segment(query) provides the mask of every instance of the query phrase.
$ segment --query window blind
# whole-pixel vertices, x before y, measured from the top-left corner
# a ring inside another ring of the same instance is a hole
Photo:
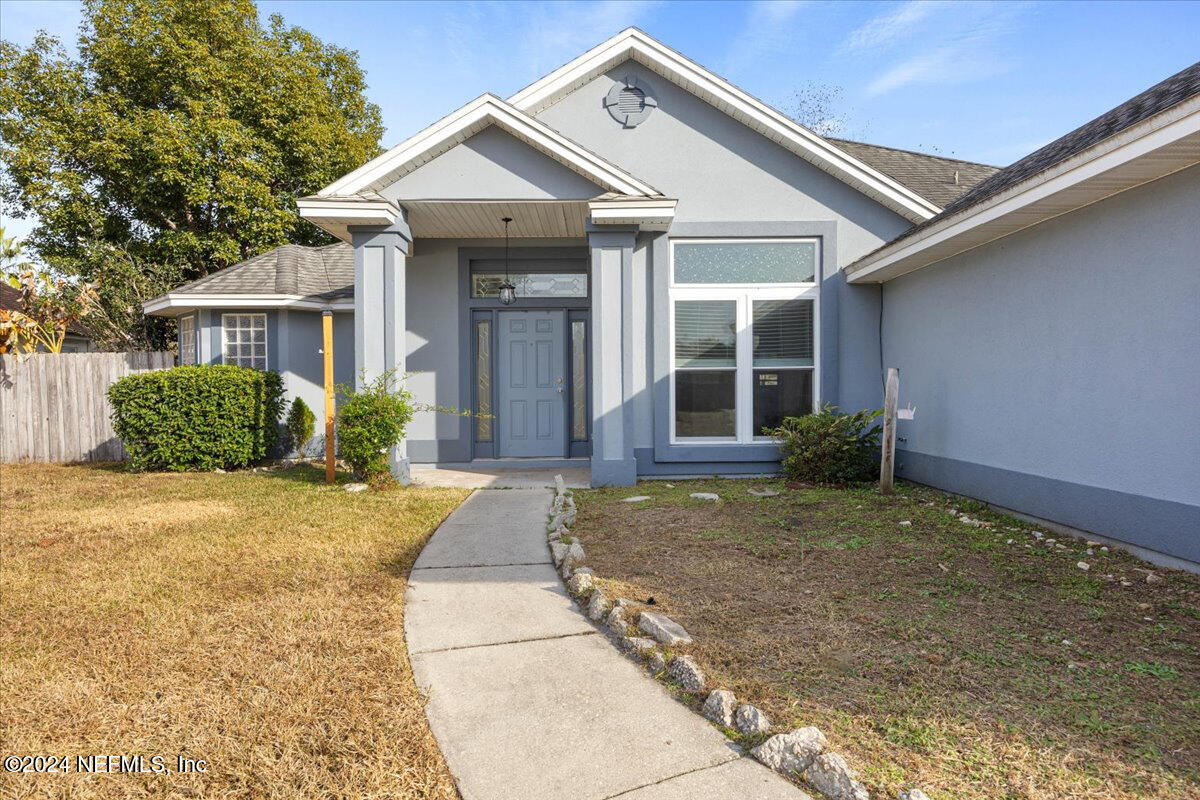
[[[736,366],[736,301],[676,301],[675,306],[675,355],[676,367],[726,367],[731,368]]]
[[[813,301],[805,299],[785,300],[754,300],[753,305],[752,328],[753,340],[753,363],[755,367],[814,366],[813,319]]]

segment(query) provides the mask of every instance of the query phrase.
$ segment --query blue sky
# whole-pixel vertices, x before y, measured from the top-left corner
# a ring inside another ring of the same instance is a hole
[[[372,99],[381,106],[387,130],[383,144],[392,145],[487,90],[505,97],[628,25],[637,26],[767,102],[786,111],[796,90],[811,82],[841,88],[834,112],[845,119],[844,137],[997,164],[1007,164],[1200,59],[1200,2],[868,2],[654,2],[647,0],[536,3],[428,2],[263,2],[259,8],[359,52]],[[40,27],[73,42],[81,13],[76,3],[0,0],[0,37],[24,45]],[[12,220],[8,231],[23,233],[28,225]]]

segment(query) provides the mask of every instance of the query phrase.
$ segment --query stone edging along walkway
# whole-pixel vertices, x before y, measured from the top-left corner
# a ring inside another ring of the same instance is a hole
[[[688,800],[811,800],[800,788],[747,757],[722,734],[695,715],[607,642],[604,632],[584,617],[563,586],[544,537],[545,510],[553,495],[547,488],[476,491],[440,525],[411,570],[406,596],[405,637],[414,679],[428,698],[424,712],[464,800]]]
[[[586,565],[586,554],[581,542],[570,533],[577,514],[574,498],[557,475],[555,496],[551,503],[547,531],[552,557],[567,588],[593,622],[604,625],[622,651],[644,664],[655,677],[699,698],[709,687],[701,667],[684,651],[693,640],[681,626],[663,614],[637,609],[637,605],[623,598],[610,599],[594,582],[594,571]],[[833,800],[870,800],[870,794],[841,755],[829,750],[825,736],[814,726],[774,734],[749,751],[756,760],[788,777],[798,778],[804,785]],[[739,704],[733,692],[718,688],[708,693],[700,713],[724,732],[735,731],[750,736],[769,734],[773,726],[765,713],[750,704]],[[897,800],[929,800],[923,791],[916,788],[900,792]],[[720,498],[710,493],[696,493],[693,497],[714,501]],[[647,498],[626,498],[630,502]]]

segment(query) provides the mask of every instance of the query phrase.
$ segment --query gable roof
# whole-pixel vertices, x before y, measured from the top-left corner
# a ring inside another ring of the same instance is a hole
[[[919,268],[1186,167],[1200,163],[1200,61],[981,181],[949,204],[939,215],[914,227],[845,268],[851,282],[882,281]]]
[[[859,159],[916,191],[922,196],[944,207],[983,180],[1000,171],[1000,167],[985,164],[827,136],[827,140]]]
[[[318,192],[318,197],[344,197],[381,189],[486,128],[494,125],[610,192],[635,196],[660,196],[657,190],[564,136],[543,123],[492,94],[484,94]]]
[[[515,108],[533,115],[597,76],[630,59],[638,62],[834,176],[914,222],[924,221],[940,211],[940,207],[911,188],[828,141],[708,70],[635,28],[628,28],[510,97],[509,102]]]
[[[354,290],[354,258],[352,245],[340,242],[320,247],[309,247],[291,244],[278,247],[200,278],[142,305],[147,314],[174,308],[187,308],[205,305],[228,305],[234,299],[240,301],[236,305],[313,307],[320,308],[335,302],[352,299]]]

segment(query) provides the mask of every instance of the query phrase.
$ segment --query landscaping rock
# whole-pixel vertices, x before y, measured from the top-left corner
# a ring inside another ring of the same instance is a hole
[[[556,566],[569,566],[564,563],[564,559],[569,548],[568,546],[560,541],[555,541],[550,543],[552,558]]]
[[[904,527],[910,527],[912,524],[911,520],[904,520],[899,522],[899,526]]]
[[[590,620],[598,622],[606,617],[610,607],[610,604],[604,592],[597,588],[592,594],[590,598],[587,613]]]
[[[656,675],[662,673],[666,668],[666,663],[665,658],[661,652],[654,650],[649,656],[647,661],[650,671]]]
[[[613,603],[614,607],[619,608],[626,608],[632,606],[632,602],[626,598],[616,598]]]
[[[629,654],[640,656],[646,655],[655,650],[656,644],[652,639],[641,637],[623,637],[620,643],[622,650]]]
[[[689,495],[691,498],[703,500],[714,501],[720,500],[718,494],[706,492],[696,492]]]
[[[774,497],[780,494],[778,491],[770,489],[760,489],[752,488],[747,491],[750,495],[761,498]]]
[[[652,612],[642,612],[639,617],[639,628],[646,633],[653,637],[659,642],[667,646],[684,645],[692,643],[692,639],[685,629],[665,615]]]
[[[717,724],[727,728],[734,728],[734,715],[736,704],[736,697],[733,692],[722,689],[718,689],[711,692],[702,707],[701,712],[704,717]]]
[[[1146,579],[1146,584],[1158,584],[1163,582],[1165,580],[1160,576],[1153,572],[1148,572]]]
[[[915,788],[905,791],[901,791],[898,796],[898,800],[930,800],[928,796],[920,789]]]
[[[607,614],[606,623],[610,630],[622,636],[626,635],[629,627],[624,615],[623,609],[619,607],[615,607]]]
[[[547,533],[552,532],[564,524],[562,514],[554,514],[547,524]]]
[[[734,718],[735,726],[740,733],[747,734],[757,734],[766,733],[770,728],[770,721],[767,715],[756,707],[748,704],[742,704],[737,708]]]
[[[582,570],[575,570],[568,582],[568,588],[573,595],[581,596],[589,592],[593,589],[593,579],[591,574]]]
[[[562,474],[556,474],[555,478],[556,494],[560,496],[566,494],[565,483]]]
[[[622,503],[634,503],[646,501],[651,499],[651,496],[639,495],[622,499]]]
[[[807,769],[826,747],[827,742],[823,734],[816,727],[807,727],[773,736],[751,751],[751,755],[763,764],[784,774],[800,773]]]
[[[1087,562],[1079,561],[1076,565],[1080,570],[1086,571],[1090,570],[1090,566]]]
[[[703,691],[706,684],[706,679],[701,669],[690,656],[674,656],[666,667],[669,677],[680,684],[686,691]]]
[[[870,800],[868,791],[859,781],[842,756],[835,753],[826,753],[816,757],[811,765],[803,771],[802,776],[813,787],[833,800]]]
[[[565,584],[569,580],[573,571],[571,565],[565,562],[561,564],[560,575]]]
[[[563,514],[563,521],[567,526],[574,525],[577,513],[577,509],[573,498],[569,496],[566,499]]]
[[[552,513],[560,513],[563,509],[565,499],[565,495],[556,495],[552,501],[551,507]]]
[[[569,564],[573,567],[577,564],[584,563],[586,556],[582,546],[577,540],[572,542],[568,545],[562,561]]]
[[[569,535],[569,530],[563,526],[558,526],[548,537],[553,541],[561,541],[562,538]]]
[[[368,484],[364,483],[349,483],[344,485],[344,490],[347,492],[354,493],[363,492],[368,490]]]

